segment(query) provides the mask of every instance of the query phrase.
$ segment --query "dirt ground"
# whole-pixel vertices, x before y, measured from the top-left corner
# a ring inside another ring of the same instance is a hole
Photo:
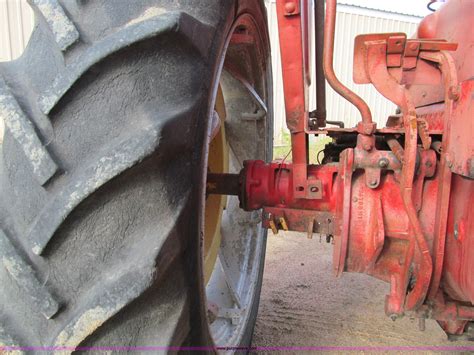
[[[363,347],[398,346],[472,346],[474,351],[474,342],[450,342],[434,320],[426,320],[426,330],[422,333],[418,328],[418,321],[405,318],[394,321],[384,315],[384,299],[389,290],[388,284],[362,274],[345,273],[341,278],[335,279],[332,273],[332,245],[326,243],[324,239],[320,242],[316,234],[312,240],[307,240],[305,234],[280,232],[277,237],[269,233],[264,277],[259,311],[253,339],[253,346],[273,347],[326,346],[358,346]]]

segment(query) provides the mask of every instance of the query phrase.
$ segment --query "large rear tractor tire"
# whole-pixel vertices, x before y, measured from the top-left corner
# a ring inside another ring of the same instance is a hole
[[[145,349],[164,350],[188,346],[249,346],[255,321],[262,279],[266,233],[260,226],[259,214],[240,211],[236,197],[206,196],[206,176],[208,172],[238,172],[246,159],[271,159],[272,134],[270,49],[263,1],[247,0],[124,0],[104,1],[29,0],[35,11],[36,25],[25,53],[18,60],[0,65],[0,113],[6,128],[0,162],[0,347],[6,349],[52,350],[97,349],[110,350]]]

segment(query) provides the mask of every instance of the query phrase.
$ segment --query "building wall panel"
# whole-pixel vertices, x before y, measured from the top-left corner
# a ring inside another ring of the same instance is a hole
[[[26,46],[32,30],[34,21],[33,16],[33,12],[25,0],[0,0],[0,61],[7,61],[15,59],[19,57]]]

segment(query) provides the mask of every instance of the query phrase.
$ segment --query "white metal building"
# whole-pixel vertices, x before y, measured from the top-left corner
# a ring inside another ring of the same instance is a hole
[[[335,71],[341,81],[367,101],[372,111],[373,117],[379,127],[384,126],[388,115],[393,114],[396,108],[392,103],[384,98],[370,85],[357,85],[353,83],[352,78],[354,37],[358,34],[388,32],[403,32],[410,36],[416,32],[417,25],[425,14],[422,10],[414,11],[413,8],[407,7],[405,12],[398,6],[392,6],[398,1],[366,0],[338,0],[336,25],[334,63]],[[283,95],[278,36],[278,29],[275,0],[266,0],[268,12],[271,39],[273,47],[273,63],[275,114],[274,128],[276,145],[282,144],[282,134],[286,129]],[[353,127],[361,119],[357,109],[336,93],[327,84],[326,95],[328,120],[344,121],[347,127]],[[316,109],[316,97],[314,89],[310,98],[310,109]],[[417,0],[423,5],[422,9],[426,7],[426,1]],[[373,8],[363,7],[358,5],[369,5]],[[312,83],[315,77],[314,72],[313,77]]]
[[[417,23],[421,20],[423,13],[419,11],[414,11],[411,6],[404,9],[397,2],[376,0],[339,0],[336,30],[335,61],[335,70],[341,80],[365,99],[373,111],[373,116],[379,126],[384,125],[387,116],[395,111],[395,106],[382,97],[369,85],[356,85],[352,83],[352,57],[354,37],[358,34],[380,32],[404,32],[410,35],[416,32]],[[0,61],[12,60],[20,56],[29,39],[34,22],[32,10],[25,0],[0,0]],[[269,23],[273,48],[273,60],[275,112],[275,144],[281,144],[282,131],[286,130],[284,108],[277,24],[275,0],[265,0],[267,4]],[[354,126],[360,118],[357,110],[328,87],[327,92],[328,120],[344,120],[347,127]],[[313,91],[310,103],[310,108],[315,108],[315,96]]]

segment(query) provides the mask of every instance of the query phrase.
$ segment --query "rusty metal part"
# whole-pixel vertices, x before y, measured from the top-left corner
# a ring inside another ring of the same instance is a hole
[[[289,231],[289,228],[287,223],[284,217],[279,217],[278,220],[280,225],[284,231]]]
[[[216,174],[212,173],[208,173],[207,178],[206,190],[207,194],[213,194],[230,195],[239,196],[241,189],[241,178],[240,174],[226,174],[222,173]]]
[[[428,123],[425,119],[418,117],[417,120],[418,133],[422,142],[423,148],[426,150],[430,148],[431,144],[431,138],[429,134],[429,127]]]
[[[334,71],[333,65],[334,45],[335,28],[336,20],[336,12],[337,0],[326,0],[326,15],[324,29],[324,55],[323,62],[324,72],[327,80],[333,89],[347,100],[357,107],[362,117],[362,121],[358,126],[359,133],[370,135],[375,131],[376,127],[375,123],[372,120],[372,115],[370,109],[365,101],[360,97],[339,81]]]
[[[273,234],[276,235],[277,235],[279,230],[278,229],[272,216],[271,215],[268,217],[269,218],[263,221],[267,221],[266,227],[271,229]]]
[[[310,219],[307,224],[307,239],[311,239],[313,238],[314,228],[314,218],[310,218]]]
[[[385,138],[386,141],[391,150],[400,162],[403,163],[404,161],[404,152],[403,148],[396,138],[392,135],[387,135]]]
[[[267,228],[271,225],[272,222],[283,230],[285,230],[285,223],[288,230],[297,231],[307,233],[312,232],[310,233],[333,234],[334,232],[334,222],[333,224],[334,217],[332,213],[309,210],[288,208],[270,207],[265,207],[262,212],[264,217],[262,219],[263,226]],[[283,224],[281,220],[285,221]]]

